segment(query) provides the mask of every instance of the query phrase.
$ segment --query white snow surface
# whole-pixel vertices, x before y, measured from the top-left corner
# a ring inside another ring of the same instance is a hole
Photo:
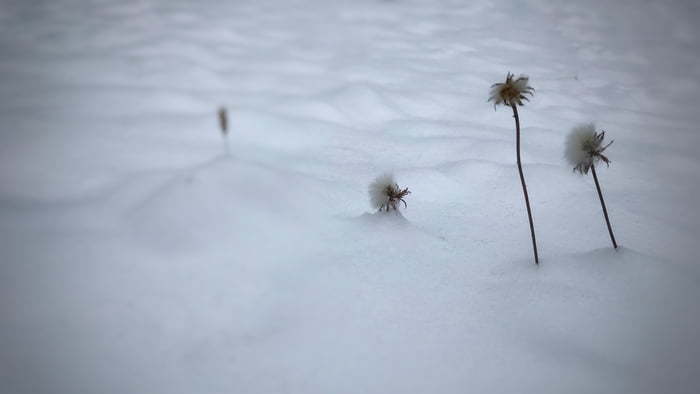
[[[695,101],[700,85],[700,10],[694,1],[491,1],[479,0],[310,1],[0,0],[0,394],[242,393],[700,393],[700,268],[697,255],[700,232],[700,112]],[[563,159],[564,140],[572,125],[592,121],[616,142],[606,153],[613,163],[598,172],[620,250],[612,250],[591,176],[576,175]],[[534,266],[526,214],[515,163],[514,123],[509,109],[487,103],[489,87],[510,72],[527,74],[536,94],[521,110],[523,164],[533,210],[541,263]],[[407,210],[385,214],[368,214],[367,185],[382,172],[393,172],[401,185],[412,190]],[[220,104],[229,108],[231,154],[225,155],[215,113]]]

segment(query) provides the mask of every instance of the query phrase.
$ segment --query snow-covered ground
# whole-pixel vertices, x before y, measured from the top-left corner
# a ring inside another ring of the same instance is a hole
[[[700,270],[697,256],[700,233],[700,112],[695,101],[700,89],[700,9],[695,1],[346,1],[77,1],[0,0],[0,393],[307,393],[697,393],[700,389]],[[598,169],[620,250],[611,248],[592,178],[574,174],[562,158],[564,140],[572,125],[594,120],[615,142],[608,150],[612,165]],[[540,267],[533,265],[528,225],[515,164],[513,118],[507,108],[494,109],[487,101],[490,84],[502,81],[508,71],[528,74],[537,92],[521,112],[524,169],[530,192],[541,258]],[[366,186],[384,171],[393,171],[399,184],[411,189],[403,216],[370,214]],[[231,155],[225,155],[215,113],[220,104],[229,107]]]

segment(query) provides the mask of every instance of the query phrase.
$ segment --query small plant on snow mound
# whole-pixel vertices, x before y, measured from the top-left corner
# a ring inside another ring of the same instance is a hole
[[[605,131],[597,132],[593,123],[578,126],[573,129],[566,140],[566,145],[565,156],[568,161],[573,167],[574,172],[578,172],[583,175],[591,172],[595,183],[610,237],[615,250],[618,247],[612,229],[598,179],[595,169],[596,164],[602,161],[609,167],[610,161],[603,153],[614,141],[604,144]]]
[[[493,84],[490,92],[489,101],[494,101],[494,109],[499,105],[507,106],[511,108],[515,119],[516,137],[516,160],[524,196],[528,217],[534,254],[535,262],[537,265],[539,261],[534,226],[529,200],[529,197],[522,169],[520,150],[520,124],[517,106],[522,106],[524,101],[529,101],[527,95],[533,95],[534,89],[529,84],[529,78],[522,75],[515,79],[513,74],[508,73],[505,82]]]
[[[404,197],[411,193],[407,188],[401,189],[397,183],[395,182],[392,174],[383,174],[375,179],[369,186],[369,193],[371,206],[379,211],[385,210],[387,212],[391,209],[396,210],[400,202],[404,204],[404,207],[407,207]]]

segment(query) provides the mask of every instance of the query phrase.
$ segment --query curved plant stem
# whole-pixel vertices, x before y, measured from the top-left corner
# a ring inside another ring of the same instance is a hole
[[[591,166],[591,170],[600,200],[602,208],[606,222],[608,231],[613,245],[616,250],[618,247],[611,226],[606,207],[601,190],[595,169],[595,166]]]
[[[516,128],[516,140],[517,162],[518,169],[524,195],[526,205],[530,228],[532,241],[535,260],[535,264],[539,264],[539,261],[533,220],[530,206],[528,193],[522,169],[520,150],[520,126],[517,108],[515,104],[511,104],[515,120]]]

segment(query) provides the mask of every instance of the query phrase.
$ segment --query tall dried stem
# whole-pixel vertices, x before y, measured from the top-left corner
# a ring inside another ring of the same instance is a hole
[[[535,260],[535,264],[539,265],[539,260],[533,221],[527,188],[522,168],[520,149],[520,125],[518,112],[515,103],[511,103],[511,108],[512,108],[515,121],[516,131],[516,143],[517,161],[517,165],[522,186],[526,205],[530,229]]]
[[[616,250],[618,247],[611,226],[606,206],[601,190],[601,189],[595,169],[595,165],[591,166],[591,170],[597,190],[598,194],[601,204],[605,220],[606,220],[607,228],[613,245]]]

